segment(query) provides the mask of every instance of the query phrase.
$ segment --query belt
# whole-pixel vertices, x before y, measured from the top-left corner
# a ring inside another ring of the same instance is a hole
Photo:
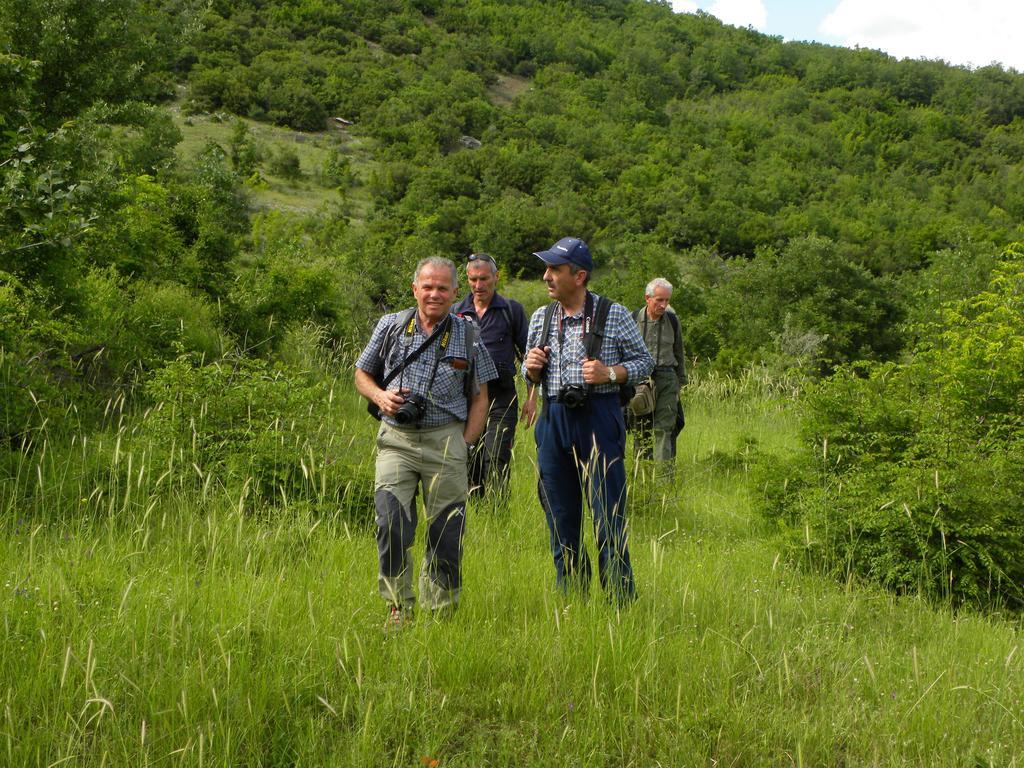
[[[619,393],[615,392],[608,393],[593,393],[588,395],[588,401],[594,400],[619,399]],[[545,401],[552,403],[557,403],[557,396],[545,396]]]
[[[422,433],[449,429],[454,425],[461,425],[465,423],[454,419],[439,425],[435,425],[425,426],[420,424],[406,425],[402,425],[394,424],[384,420],[384,422],[389,428],[404,432],[417,433]]]

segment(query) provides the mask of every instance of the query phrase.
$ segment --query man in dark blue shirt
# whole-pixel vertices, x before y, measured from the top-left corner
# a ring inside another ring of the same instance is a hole
[[[455,308],[455,314],[474,320],[480,328],[481,340],[494,362],[498,372],[498,379],[489,383],[488,392],[490,403],[485,434],[474,456],[470,471],[470,491],[480,494],[490,485],[500,492],[507,489],[518,408],[516,373],[525,352],[527,325],[524,309],[520,303],[495,292],[499,274],[495,260],[487,253],[474,253],[469,258],[466,271],[471,291]],[[532,422],[535,403],[531,398],[524,405],[524,416]]]

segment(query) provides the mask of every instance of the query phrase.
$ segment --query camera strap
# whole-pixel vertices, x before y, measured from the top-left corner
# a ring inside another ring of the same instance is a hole
[[[605,326],[612,302],[605,296],[598,297],[595,305],[594,294],[588,290],[586,295],[583,326],[581,332],[586,357],[595,358],[599,353],[602,340],[605,334]],[[555,313],[561,309],[559,302],[555,301],[546,306],[538,346],[543,347],[548,341]],[[544,383],[548,372],[546,367],[537,386],[541,388],[542,410],[546,405]],[[562,326],[563,312],[558,319],[558,328],[559,354],[564,340]],[[588,394],[592,385],[586,385]]]
[[[435,339],[441,336],[441,344],[439,352],[433,366],[431,377],[431,384],[436,374],[442,352],[448,345],[451,335],[451,316],[447,315],[445,319],[434,330],[415,350],[404,356],[400,364],[377,383],[383,390],[413,362],[418,358]],[[405,325],[404,334],[407,340],[407,347],[411,346],[411,342],[416,326],[416,307],[409,311],[408,319],[389,328],[389,337],[382,348],[382,358],[386,360],[390,353],[390,346],[388,342],[400,325]],[[379,420],[380,412],[375,403],[370,402],[366,407],[370,415]]]
[[[428,395],[436,375],[442,354],[446,350],[451,338],[451,315],[449,314],[420,345],[415,351],[405,357],[400,365],[387,377],[386,382],[393,380],[395,374],[407,368],[435,339],[440,338],[438,352],[433,363],[428,390]],[[407,349],[411,344],[412,338],[415,331],[415,323],[416,317],[415,312],[406,325],[405,334],[407,341]]]
[[[439,342],[438,349],[433,365],[426,395],[429,398],[441,359],[446,349],[451,338],[451,315],[447,315],[442,327],[438,327],[428,340],[423,344],[428,344],[432,338],[443,331]]]

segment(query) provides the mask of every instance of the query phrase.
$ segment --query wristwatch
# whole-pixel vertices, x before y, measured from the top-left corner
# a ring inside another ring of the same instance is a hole
[[[614,366],[609,366],[608,370],[609,372],[609,383],[616,383],[617,379],[616,372]]]

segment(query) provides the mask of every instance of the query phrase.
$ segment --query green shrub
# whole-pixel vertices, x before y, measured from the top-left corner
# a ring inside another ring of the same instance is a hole
[[[18,449],[31,440],[34,433],[48,424],[55,425],[61,421],[78,391],[66,350],[73,333],[68,325],[52,317],[42,297],[27,288],[11,274],[0,271],[0,444]]]
[[[319,183],[326,187],[350,187],[356,184],[357,178],[352,168],[351,160],[338,148],[332,148],[322,164],[317,174]]]
[[[835,242],[824,237],[808,236],[791,240],[784,249],[762,248],[751,261],[732,260],[720,286],[707,294],[708,310],[724,343],[719,355],[724,368],[774,358],[774,364],[821,373],[831,372],[836,366],[859,360],[889,360],[899,346],[894,327],[899,316],[892,285],[849,261]]]
[[[246,123],[239,119],[233,125],[229,146],[229,155],[232,167],[237,174],[242,177],[249,177],[258,170],[258,166],[263,159],[265,152],[261,146],[256,142],[248,128]]]
[[[110,209],[99,226],[90,231],[83,241],[83,250],[90,263],[99,266],[111,266],[124,275],[144,279],[169,279],[177,276],[184,249],[182,235],[172,219],[172,198],[169,189],[148,176],[138,176],[125,179],[112,196]]]
[[[102,346],[104,350],[101,362],[108,378],[117,381],[133,377],[137,371],[154,370],[184,352],[211,361],[220,356],[224,346],[217,308],[204,296],[176,283],[152,283],[140,280],[131,281],[112,270],[92,270],[85,279],[87,302],[82,310],[81,334],[86,346]]]
[[[287,180],[293,181],[301,179],[303,175],[300,163],[300,159],[296,151],[289,147],[280,147],[271,157],[269,161],[269,168],[270,172],[278,176]]]
[[[222,352],[223,342],[219,328],[216,308],[205,298],[180,285],[174,284],[155,285],[142,283],[133,286],[135,298],[130,308],[130,321],[140,341],[140,361],[147,365],[161,363],[172,358],[174,350],[182,350],[207,360],[215,359]]]
[[[364,451],[352,447],[356,436],[347,432],[341,403],[334,390],[337,382],[318,371],[301,371],[282,364],[240,357],[203,365],[185,355],[156,372],[145,386],[151,406],[146,419],[146,437],[169,453],[165,460],[186,465],[193,463],[202,477],[212,476],[227,487],[249,487],[255,499],[269,504],[303,502],[326,514],[340,513],[355,523],[372,521],[373,489],[373,464]]]
[[[329,244],[319,242],[316,226],[284,213],[270,212],[254,217],[249,263],[240,270],[229,295],[233,310],[233,328],[247,347],[277,348],[282,335],[292,328],[310,321],[326,330],[332,341],[362,337],[371,311],[371,291],[367,279],[342,265],[339,260],[323,251]]]
[[[913,591],[963,602],[1024,606],[1024,417],[1024,378],[1024,259],[1007,258],[996,267],[989,289],[969,299],[943,306],[940,321],[917,332],[928,340],[904,363],[845,368],[809,391],[804,452],[786,461],[763,460],[756,471],[762,512],[791,532],[791,543],[838,573],[860,575],[899,591]]]

